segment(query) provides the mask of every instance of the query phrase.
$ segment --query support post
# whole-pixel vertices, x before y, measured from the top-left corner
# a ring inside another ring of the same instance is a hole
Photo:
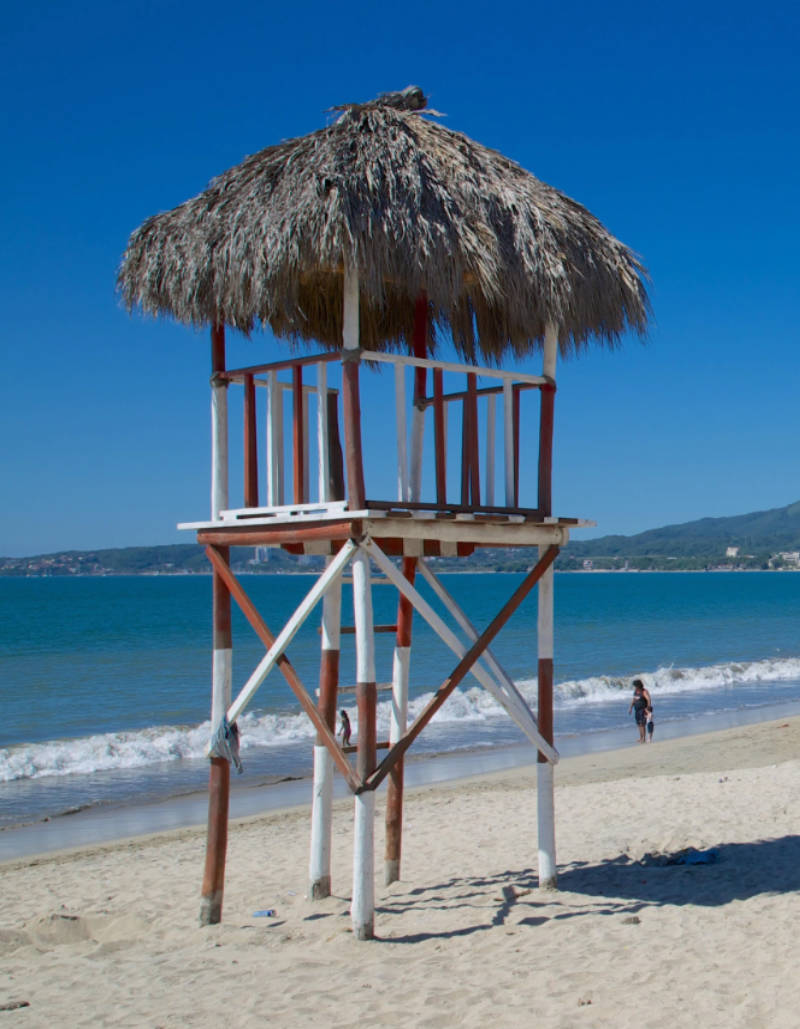
[[[331,896],[331,851],[333,784],[334,765],[332,756],[318,733],[314,748],[311,841],[309,897],[314,900]],[[341,578],[331,583],[323,598],[321,664],[318,709],[330,730],[335,734],[339,670],[341,615]]]
[[[549,322],[546,328],[544,344],[543,376],[549,380],[541,389],[538,482],[538,507],[543,516],[550,516],[552,512],[552,467],[554,416],[554,404],[556,388],[556,370],[558,335],[556,326]]]
[[[357,776],[363,783],[376,766],[376,707],[377,693],[375,676],[374,638],[369,557],[359,548],[352,561],[354,617],[356,633],[356,696],[358,709]],[[374,826],[375,794],[374,790],[365,790],[355,795],[353,882],[351,916],[354,935],[360,941],[374,938],[375,885],[374,880]]]
[[[365,503],[365,493],[362,449],[359,380],[360,364],[357,353],[359,346],[359,290],[358,271],[346,262],[344,271],[343,300],[343,380],[342,385],[345,446],[345,466],[347,482],[348,504],[350,510],[362,510]]]
[[[538,592],[538,722],[541,735],[552,745],[554,738],[553,703],[554,609],[554,572],[551,565],[539,581]],[[554,767],[540,751],[537,766],[538,867],[540,888],[554,890],[557,886],[554,799]],[[544,347],[543,375],[551,380],[552,386],[543,387],[540,431],[539,506],[545,516],[551,515],[551,494],[553,415],[558,335],[556,326],[548,324],[545,334]]]
[[[396,640],[393,662],[392,691],[392,714],[390,728],[390,745],[397,743],[405,733],[407,726],[408,697],[413,609],[410,600],[401,594],[398,601]],[[402,828],[404,781],[404,761],[402,757],[388,775],[385,827],[385,856],[384,869],[386,886],[399,880],[402,848]],[[403,558],[403,575],[413,586],[416,570],[417,558]]]
[[[257,425],[255,386],[254,377],[251,373],[244,376],[244,507],[258,507],[259,502],[258,493]]]
[[[297,504],[303,503],[309,498],[305,495],[304,488],[306,467],[305,462],[306,440],[304,410],[306,405],[303,393],[303,372],[302,365],[293,365],[293,502]]]
[[[397,625],[392,678],[392,714],[390,726],[390,745],[397,743],[405,733],[407,725],[408,697],[413,606],[401,593],[398,599]],[[402,828],[404,785],[404,762],[402,757],[390,772],[387,788],[385,827],[384,877],[386,886],[399,880],[402,845]],[[421,459],[424,410],[422,404],[426,396],[427,375],[424,367],[415,369],[414,378],[414,473],[411,478],[411,500],[419,500],[421,489]],[[444,427],[443,382],[441,370],[435,370],[433,376],[436,399],[434,411],[436,450],[435,464],[437,503],[445,503],[446,479]],[[428,312],[427,294],[422,290],[415,303],[412,349],[415,357],[424,359],[427,354]],[[406,579],[413,585],[416,571],[416,558],[404,558],[402,571]]]
[[[205,925],[219,923],[221,919],[227,840],[230,776],[229,761],[215,757],[210,760],[208,826],[205,864],[201,896],[200,924]],[[231,700],[232,672],[231,598],[225,582],[214,570],[212,585],[213,650],[211,722],[213,732],[223,719]],[[212,329],[212,380],[214,389],[212,440],[212,517],[219,518],[219,512],[228,507],[227,472],[227,406],[224,389],[217,377],[225,371],[225,347],[224,326],[218,325]],[[229,566],[229,547],[220,547],[218,553],[221,560]]]
[[[211,514],[212,521],[219,519],[221,511],[227,508],[229,491],[228,466],[228,384],[221,376],[225,368],[225,339],[224,326],[218,325],[212,329],[212,450]]]

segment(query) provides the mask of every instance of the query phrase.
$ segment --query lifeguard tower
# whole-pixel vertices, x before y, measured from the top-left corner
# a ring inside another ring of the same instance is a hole
[[[400,875],[404,754],[468,673],[491,692],[538,750],[538,873],[541,887],[557,884],[553,795],[553,562],[578,519],[553,516],[551,495],[556,356],[578,350],[592,338],[611,345],[627,330],[643,332],[649,311],[641,264],[588,211],[503,157],[434,122],[421,90],[411,87],[364,104],[344,105],[327,128],[264,150],[214,180],[204,193],[144,223],[131,237],[120,272],[119,287],[128,306],[211,329],[212,475],[210,518],[186,525],[206,547],[213,570],[213,652],[208,839],[200,921],[211,924],[221,919],[227,831],[230,762],[238,760],[237,720],[273,668],[282,672],[316,731],[309,895],[329,895],[332,788],[335,769],[345,778],[355,798],[352,922],[358,939],[374,936],[374,791],[387,780],[385,878],[390,883]],[[425,561],[432,555],[468,556],[481,547],[532,547],[532,567],[488,626],[475,628]],[[273,633],[230,568],[229,551],[236,546],[282,547],[291,553],[325,555],[325,567],[285,626]],[[538,704],[534,714],[489,647],[534,586],[538,591]],[[413,611],[428,622],[454,655],[428,705],[407,724]],[[284,361],[228,369],[225,356],[225,326],[249,332],[260,323],[291,342],[319,345],[317,353],[292,352]],[[321,610],[321,663],[317,700],[290,663],[287,649],[303,621]],[[265,656],[233,696],[231,597],[264,643]],[[377,740],[375,633],[394,634],[390,739]],[[375,625],[371,592],[375,575],[398,590],[397,615],[393,625]],[[335,733],[337,707],[344,691],[356,693],[357,746],[340,746]],[[356,683],[339,683],[340,638],[351,631],[356,641]],[[230,446],[231,390],[241,391],[242,436],[241,455]],[[362,391],[384,390],[379,419],[362,421]],[[341,585],[347,575],[353,586],[353,626],[342,626]],[[541,375],[501,366],[536,352],[542,353]],[[440,605],[436,610],[414,585],[424,577]],[[229,470],[242,464],[242,488],[233,493]],[[451,343],[456,360],[438,360],[441,340]],[[386,489],[388,464],[397,483]]]

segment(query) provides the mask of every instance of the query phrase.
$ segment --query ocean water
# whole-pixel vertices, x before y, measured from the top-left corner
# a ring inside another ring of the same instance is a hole
[[[206,576],[0,579],[0,828],[27,823],[86,808],[154,802],[204,789],[208,765],[202,754],[209,736],[211,578]],[[594,736],[626,730],[633,744],[637,735],[628,711],[632,676],[643,676],[653,696],[658,733],[715,715],[766,717],[780,705],[800,704],[800,574],[787,573],[648,573],[556,574],[555,726],[558,747],[592,746]],[[273,670],[240,720],[244,773],[233,785],[268,784],[309,775],[314,733],[280,673]],[[461,751],[468,755],[519,744],[525,738],[475,680],[466,679],[411,749],[412,756]],[[495,642],[494,653],[536,709],[536,600],[534,591]],[[457,661],[419,617],[415,615],[410,694],[412,718]],[[443,576],[443,581],[479,629],[489,622],[522,577],[510,574]],[[278,631],[313,583],[309,576],[245,576],[244,583],[273,631]],[[316,612],[290,645],[288,655],[310,692],[317,686],[320,639]],[[234,695],[243,684],[265,651],[234,605]],[[374,587],[375,622],[394,622],[396,594],[389,586]],[[377,679],[390,680],[392,636],[378,636]],[[354,682],[353,637],[343,635],[341,682]],[[383,699],[378,709],[379,739],[388,735],[389,704]],[[349,587],[344,587],[343,620],[352,623]],[[342,697],[355,725],[353,695]]]

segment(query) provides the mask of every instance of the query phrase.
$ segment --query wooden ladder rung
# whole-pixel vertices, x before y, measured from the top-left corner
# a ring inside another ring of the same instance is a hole
[[[394,686],[390,683],[377,683],[376,686],[377,692],[391,692]],[[340,685],[338,688],[338,693],[355,693],[357,688],[355,685]]]
[[[371,576],[370,583],[372,585],[394,585],[391,580],[383,576]],[[340,581],[344,584],[353,585],[353,580],[352,576],[343,575]]]
[[[397,624],[380,624],[372,626],[375,633],[391,633],[397,631]],[[341,626],[341,633],[350,635],[355,633],[355,626]]]
[[[390,741],[382,741],[376,743],[376,749],[380,750],[383,749],[388,749],[391,745]],[[357,746],[353,745],[349,745],[342,748],[344,753],[353,753],[357,752]]]

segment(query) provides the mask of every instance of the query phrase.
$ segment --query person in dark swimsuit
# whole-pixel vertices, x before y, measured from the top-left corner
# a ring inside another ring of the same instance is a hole
[[[646,743],[646,737],[648,717],[648,712],[652,713],[652,703],[651,698],[641,679],[635,679],[633,682],[634,691],[633,698],[629,707],[628,715],[634,710],[636,723],[639,731],[639,742],[643,744]]]
[[[346,711],[343,708],[340,712],[341,725],[340,726],[340,732],[343,746],[349,746],[350,744],[352,730],[350,721]]]

